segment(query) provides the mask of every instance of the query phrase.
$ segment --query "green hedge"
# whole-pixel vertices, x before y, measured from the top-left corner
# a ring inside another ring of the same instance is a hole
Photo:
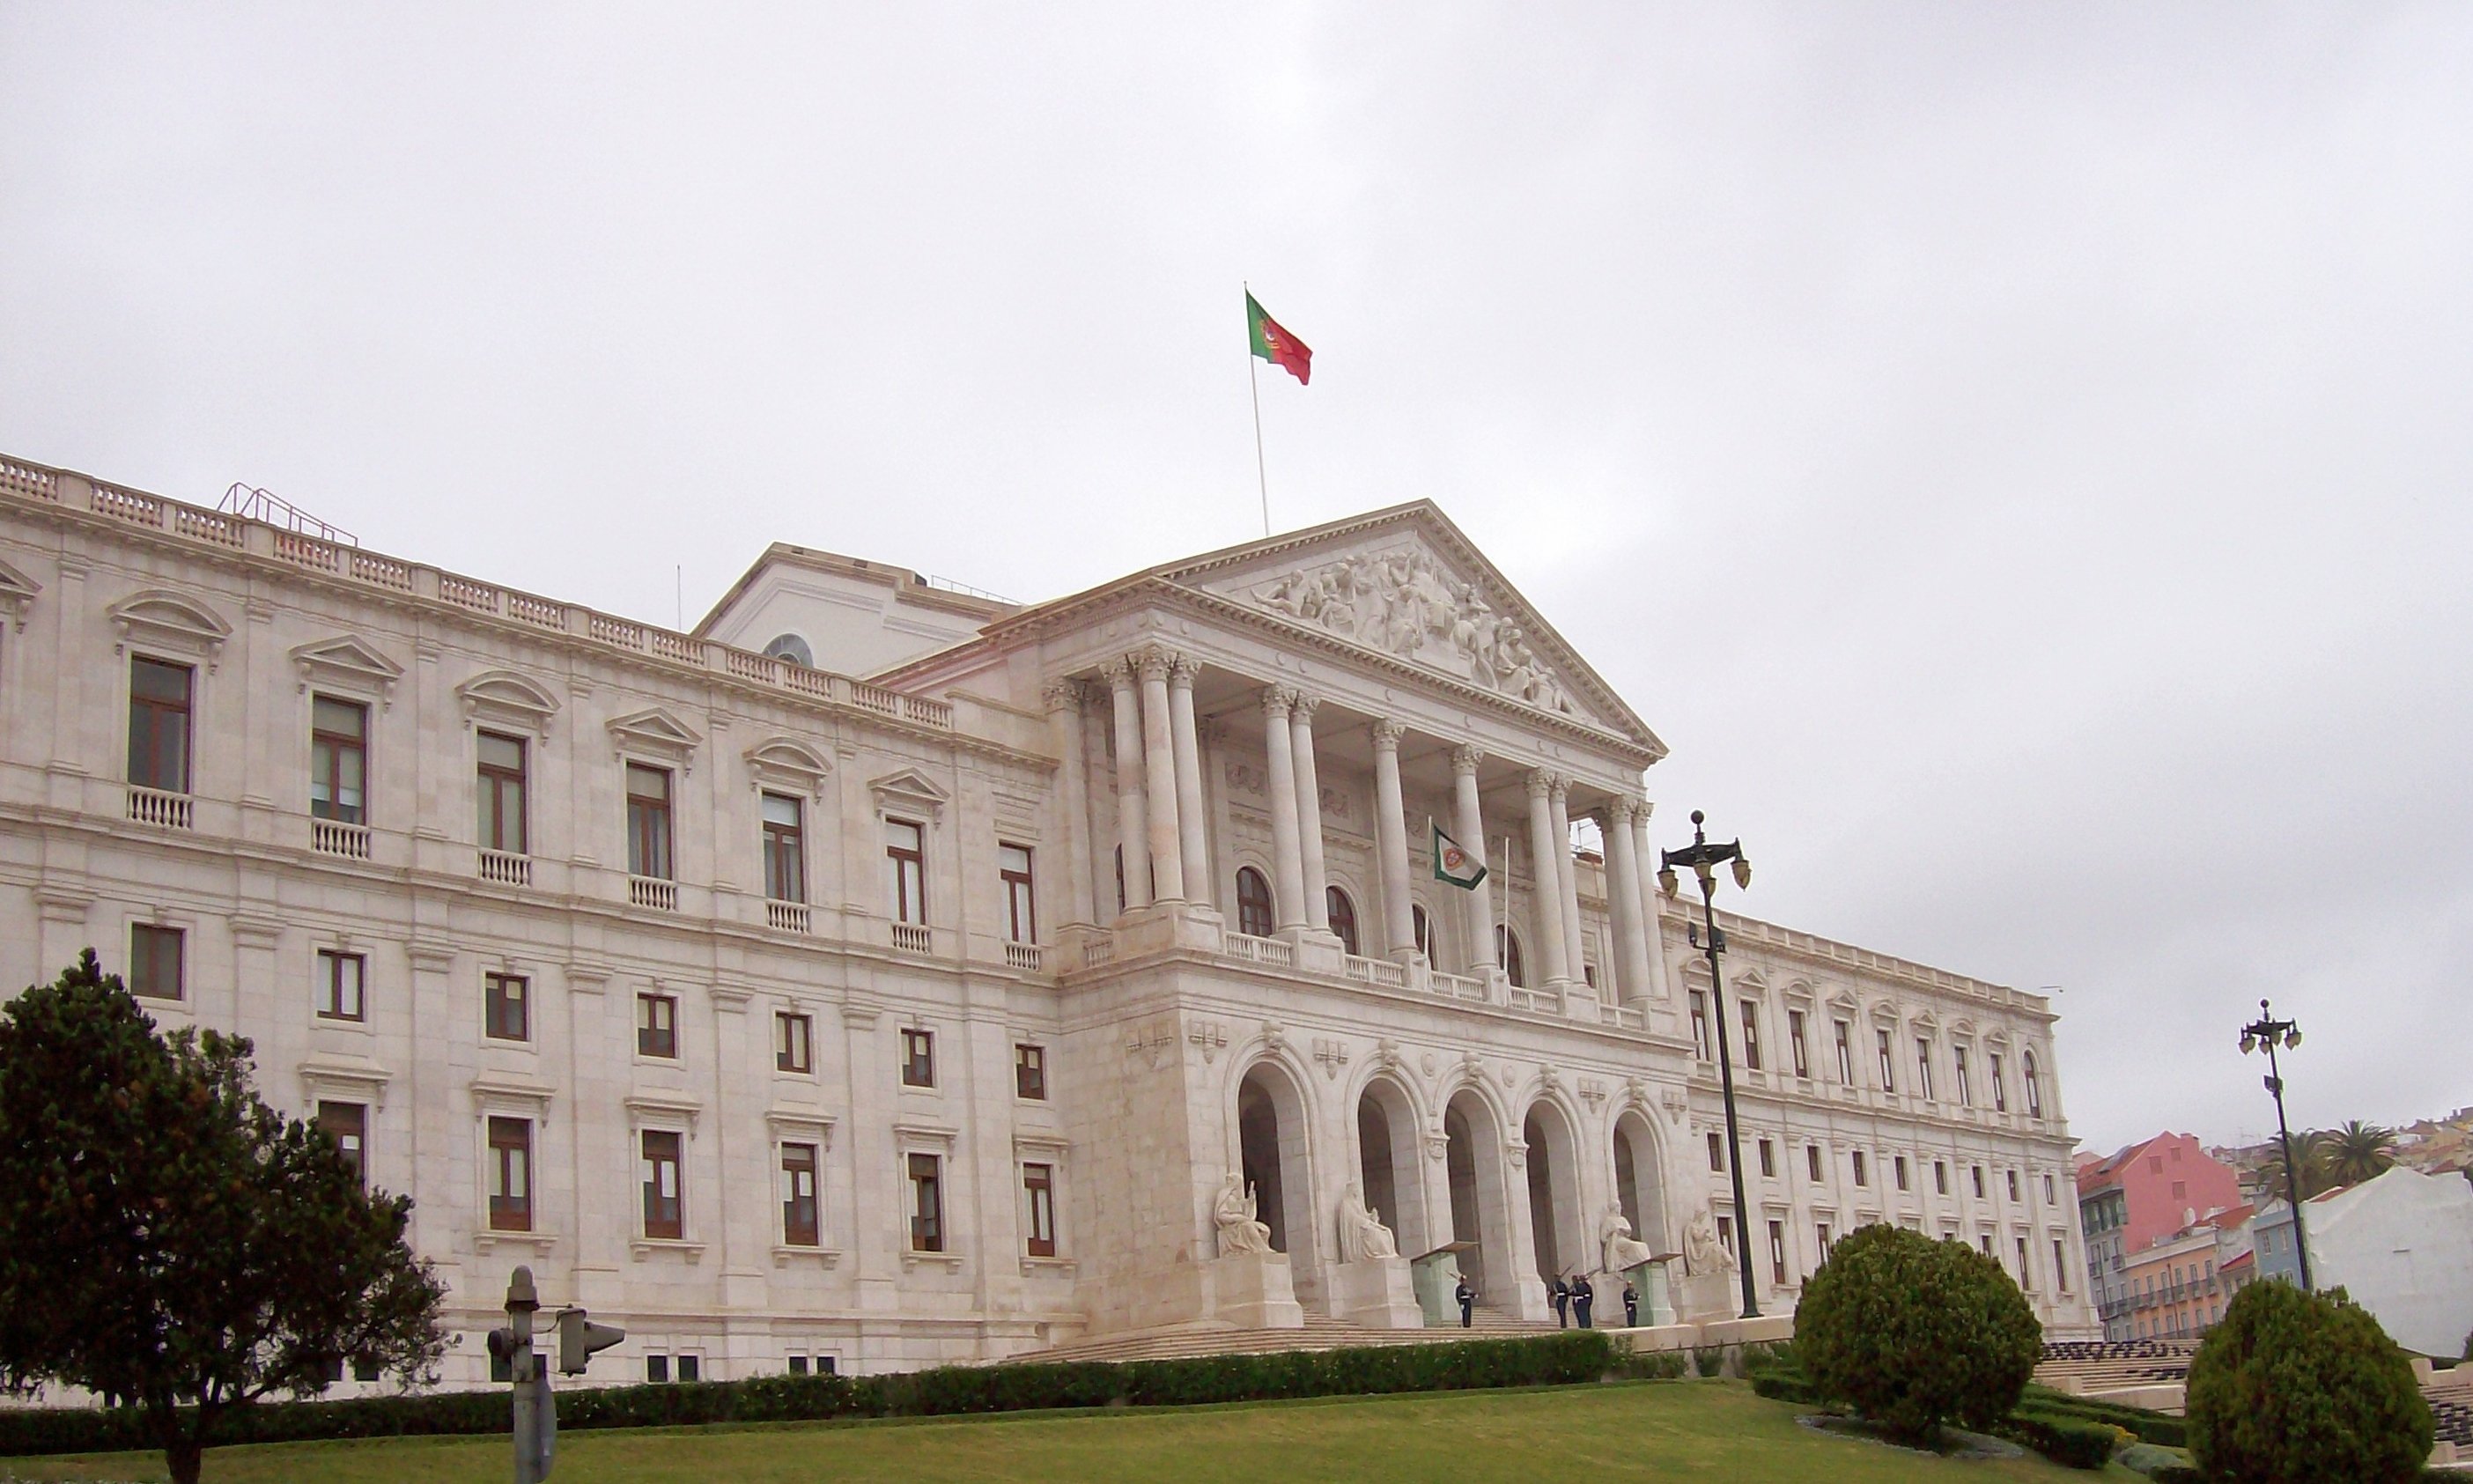
[[[564,1388],[556,1393],[561,1430],[665,1425],[964,1414],[1113,1405],[1157,1406],[1316,1397],[1569,1384],[1597,1380],[1620,1368],[1604,1332],[1574,1330],[1549,1336],[1116,1363],[1003,1364],[862,1376],[778,1375],[736,1381]],[[509,1391],[502,1385],[480,1391],[266,1403],[233,1410],[221,1421],[215,1445],[392,1436],[505,1433],[512,1427]],[[0,1410],[0,1456],[152,1449],[158,1446],[139,1408]]]
[[[2101,1470],[2109,1460],[2120,1436],[2118,1430],[2110,1424],[2098,1421],[2027,1409],[2012,1412],[2000,1430],[2007,1436],[2064,1466],[2082,1470]]]
[[[2086,1398],[2040,1386],[2029,1386],[2021,1409],[2107,1423],[2135,1433],[2142,1442],[2176,1448],[2186,1448],[2187,1426],[2184,1419],[2124,1404]]]

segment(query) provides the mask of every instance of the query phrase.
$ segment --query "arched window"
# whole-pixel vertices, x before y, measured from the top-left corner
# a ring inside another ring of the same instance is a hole
[[[2022,1054],[2022,1068],[2029,1116],[2039,1118],[2043,1116],[2042,1101],[2035,1059],[2030,1049]]]
[[[765,647],[763,653],[769,657],[782,659],[803,667],[813,667],[811,649],[802,636],[794,633],[784,633],[773,638]]]
[[[1421,905],[1412,905],[1412,930],[1415,946],[1430,966],[1434,963],[1432,925],[1430,918],[1426,908]]]
[[[1498,964],[1513,986],[1525,987],[1525,970],[1520,942],[1515,934],[1502,924],[1496,926],[1496,940]]]
[[[1236,897],[1239,932],[1250,936],[1268,937],[1276,930],[1273,900],[1268,882],[1258,869],[1249,866],[1240,868],[1236,879]]]
[[[1345,952],[1356,956],[1360,952],[1357,923],[1353,902],[1347,893],[1337,886],[1327,886],[1326,900],[1331,928],[1340,939]]]

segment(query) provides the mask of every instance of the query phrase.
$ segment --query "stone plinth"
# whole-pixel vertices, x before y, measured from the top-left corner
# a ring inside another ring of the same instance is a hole
[[[1791,1314],[1779,1315],[1771,1314],[1750,1319],[1739,1318],[1705,1321],[1699,1326],[1703,1344],[1711,1346],[1734,1346],[1755,1343],[1773,1343],[1792,1340],[1796,1322]]]
[[[1233,1254],[1194,1267],[1204,1280],[1204,1296],[1210,1308],[1207,1316],[1240,1328],[1303,1328],[1304,1313],[1295,1297],[1289,1259],[1284,1253]]]
[[[1329,1305],[1333,1317],[1369,1328],[1418,1328],[1428,1322],[1407,1259],[1395,1257],[1334,1264],[1329,1271]],[[1456,1304],[1453,1304],[1453,1322],[1456,1322]],[[1451,1290],[1447,1286],[1443,1291],[1447,1299]]]

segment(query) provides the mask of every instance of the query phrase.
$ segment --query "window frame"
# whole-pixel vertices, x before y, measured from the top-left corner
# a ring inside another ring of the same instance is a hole
[[[675,771],[669,767],[629,759],[623,761],[626,805],[628,874],[640,879],[676,881]],[[659,778],[661,789],[658,797],[636,791],[638,779]]]
[[[535,1231],[534,1207],[537,1185],[534,1129],[535,1119],[523,1116],[492,1113],[485,1115],[485,1140],[490,1154],[487,1218],[491,1232],[529,1233]]]
[[[1807,1016],[1804,1010],[1790,1007],[1788,1011],[1789,1043],[1793,1074],[1799,1080],[1811,1080],[1807,1041]]]
[[[1036,1258],[1055,1258],[1058,1255],[1055,1205],[1055,1170],[1053,1164],[1044,1161],[1026,1161],[1021,1164],[1021,1185],[1025,1201],[1025,1256]]]
[[[998,844],[998,881],[1004,904],[1008,941],[1019,944],[1038,943],[1036,898],[1036,852],[1032,847],[1000,840]],[[1018,852],[1020,860],[1018,869],[1013,863],[1010,852]]]
[[[1764,1070],[1759,1034],[1759,1004],[1757,1000],[1743,998],[1739,1000],[1741,1023],[1743,1037],[1743,1058],[1746,1070]]]
[[[341,949],[319,948],[315,955],[319,978],[314,1017],[321,1020],[358,1024],[367,1022],[367,955]]]
[[[1046,1071],[1046,1048],[1044,1043],[1017,1041],[1015,1047],[1016,1097],[1021,1101],[1048,1101]]]
[[[135,996],[176,1004],[185,1002],[186,928],[156,922],[132,922],[129,969],[123,981]],[[169,953],[170,993],[160,993],[157,970],[164,967],[158,956]]]
[[[1706,1139],[1709,1167],[1712,1172],[1723,1172],[1725,1168],[1723,1137],[1718,1131],[1711,1130],[1706,1132]]]
[[[1915,1086],[1917,1093],[1928,1101],[1935,1100],[1931,1055],[1932,1049],[1931,1038],[1919,1035],[1915,1040],[1918,1076]]]
[[[804,1076],[812,1075],[814,1070],[813,1017],[804,1010],[781,1009],[775,1012],[775,1069],[777,1073]]]
[[[804,867],[804,801],[793,794],[768,789],[759,791],[759,813],[763,865],[763,890],[768,900],[801,904],[807,903],[807,884]],[[777,802],[786,804],[792,817],[786,822],[774,819],[769,810]]]
[[[821,1151],[819,1144],[803,1140],[782,1140],[778,1144],[777,1167],[781,1177],[781,1242],[785,1247],[819,1248],[823,1246]],[[804,1177],[804,1191],[801,1189],[801,1177]]]
[[[949,1248],[944,1199],[944,1157],[935,1153],[912,1150],[904,1153],[903,1174],[910,1192],[907,1251],[919,1254],[944,1255]]]
[[[1356,906],[1353,897],[1337,883],[1328,883],[1326,887],[1326,911],[1332,931],[1340,939],[1344,953],[1353,956],[1360,956],[1361,942]]]
[[[531,1042],[531,984],[528,975],[503,970],[484,970],[484,1040],[521,1043]]]
[[[313,818],[364,826],[369,823],[369,751],[372,709],[368,703],[313,691],[311,695],[311,745],[309,811]],[[332,732],[321,723],[321,706],[348,708],[358,723],[353,733]],[[359,802],[347,806],[336,802],[343,792],[342,764],[347,755],[357,765]],[[329,797],[322,809],[317,793],[322,784]]]
[[[1843,1017],[1833,1017],[1837,1060],[1841,1085],[1850,1088],[1858,1086],[1851,1048],[1852,1021]]]
[[[935,1034],[932,1029],[921,1026],[902,1026],[900,1031],[900,1087],[910,1089],[933,1089],[937,1087],[935,1060]]]
[[[369,1104],[340,1100],[319,1099],[314,1107],[314,1123],[335,1140],[342,1157],[350,1164],[363,1188],[368,1185],[368,1164]]]
[[[132,652],[127,675],[129,707],[126,762],[130,785],[183,796],[193,792],[195,726],[198,705],[196,665]],[[181,694],[178,702],[140,693],[137,680],[141,667],[180,674]],[[158,765],[170,760],[178,783],[159,781],[166,774]],[[164,757],[165,742],[177,743],[173,758]]]
[[[1714,1060],[1710,1026],[1708,1022],[1708,996],[1705,991],[1694,989],[1688,992],[1688,1010],[1696,1061],[1709,1062]]]
[[[476,844],[480,849],[499,853],[529,856],[530,737],[484,728],[475,730]],[[516,762],[512,770],[488,758],[486,743],[492,741],[508,743],[516,749]],[[509,845],[508,807],[510,787],[513,795],[513,845]]]
[[[676,1129],[648,1127],[637,1130],[637,1161],[640,1180],[639,1234],[643,1240],[682,1241],[685,1239],[684,1161],[686,1137]],[[667,1191],[662,1189],[664,1172],[667,1176]]]
[[[1964,1107],[1972,1107],[1971,1090],[1967,1048],[1963,1043],[1953,1043],[1954,1073],[1958,1105]]]
[[[889,892],[887,906],[892,922],[921,926],[927,926],[927,893],[924,864],[926,827],[924,823],[887,814],[883,819]],[[898,843],[895,831],[909,830],[910,845]]]
[[[1894,1069],[1894,1050],[1893,1030],[1876,1025],[1876,1046],[1883,1091],[1892,1093],[1896,1091]]]
[[[1276,900],[1266,874],[1253,865],[1243,865],[1237,870],[1236,895],[1239,933],[1255,937],[1269,937],[1277,931],[1277,913]],[[1249,882],[1256,890],[1249,892]]]
[[[636,1055],[639,1058],[676,1062],[680,1059],[679,996],[664,991],[642,991],[636,996],[638,1014],[636,1027]]]

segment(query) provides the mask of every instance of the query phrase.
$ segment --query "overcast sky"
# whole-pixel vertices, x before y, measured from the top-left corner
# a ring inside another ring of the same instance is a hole
[[[1266,371],[1261,391],[1274,519],[1283,529],[1421,496],[1438,500],[1673,748],[1648,778],[1662,845],[1701,806],[1760,863],[1744,911],[2026,989],[2055,985],[2073,1129],[2099,1149],[2172,1126],[2225,1140],[2273,1126],[2237,1028],[2265,994],[2309,1032],[2289,1066],[2295,1121],[2406,1120],[2473,1102],[2473,10],[2461,5],[1092,8],[113,7],[0,2],[0,449],[209,505],[236,479],[271,489],[387,551],[660,622],[696,617],[772,539],[882,559],[1030,600],[1261,533],[1239,282],[1316,350],[1311,388]]]

